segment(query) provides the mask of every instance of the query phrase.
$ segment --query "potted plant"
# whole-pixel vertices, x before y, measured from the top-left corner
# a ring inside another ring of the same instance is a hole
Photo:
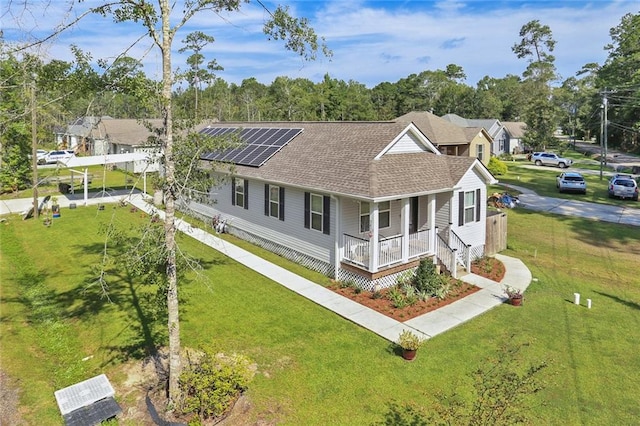
[[[523,296],[522,290],[509,286],[505,286],[505,293],[507,296],[510,303],[514,306],[519,306],[522,304]]]
[[[397,343],[402,349],[402,355],[404,359],[408,360],[412,360],[415,358],[417,351],[422,344],[424,340],[410,330],[403,330],[400,334]]]

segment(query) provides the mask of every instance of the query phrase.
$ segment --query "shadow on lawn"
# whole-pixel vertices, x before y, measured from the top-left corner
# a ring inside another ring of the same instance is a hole
[[[633,309],[640,309],[640,304],[638,303],[623,299],[622,299],[617,296],[616,296],[598,291],[594,291],[596,293],[611,299],[616,302]]]
[[[528,210],[525,208],[520,208],[517,213],[526,216],[537,216],[541,215],[549,218],[556,219],[564,223],[576,234],[576,238],[589,245],[607,248],[615,252],[618,251],[627,253],[640,255],[640,227],[592,220],[577,217],[553,214],[553,213]],[[530,223],[536,223],[535,217]]]

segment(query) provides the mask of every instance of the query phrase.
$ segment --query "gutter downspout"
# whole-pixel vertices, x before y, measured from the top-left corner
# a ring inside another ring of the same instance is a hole
[[[342,258],[340,239],[342,234],[341,229],[341,206],[340,199],[334,195],[330,195],[331,199],[335,200],[335,218],[336,216],[335,225],[334,248],[334,278],[336,281],[340,281],[340,272],[341,256]]]

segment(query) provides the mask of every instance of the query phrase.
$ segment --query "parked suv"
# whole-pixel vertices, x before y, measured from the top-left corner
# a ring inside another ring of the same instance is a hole
[[[38,159],[38,164],[54,164],[60,161],[66,161],[76,155],[72,151],[64,150],[57,150],[55,151],[51,151],[47,153],[42,157]]]
[[[538,166],[544,165],[547,166],[556,166],[562,168],[566,168],[572,165],[573,161],[570,159],[561,157],[554,153],[546,152],[536,152],[532,154],[531,160]]]
[[[616,174],[610,179],[608,187],[608,193],[609,197],[631,198],[632,200],[637,201],[639,193],[638,186],[636,181],[631,175],[621,174]]]
[[[562,172],[556,179],[556,185],[560,193],[565,192],[573,191],[582,193],[586,195],[587,185],[583,177],[580,173],[572,172]]]

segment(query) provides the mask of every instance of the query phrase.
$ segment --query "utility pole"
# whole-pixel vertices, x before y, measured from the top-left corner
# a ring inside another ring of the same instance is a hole
[[[608,144],[608,105],[607,92],[605,87],[604,98],[603,97],[604,110],[604,131],[603,135],[604,153],[604,161],[607,166]]]
[[[36,77],[35,73],[32,77],[30,102],[31,106],[31,123],[32,145],[32,157],[33,179],[33,206],[34,216],[36,220],[39,218],[38,203],[38,173],[37,164],[38,160],[37,155],[37,141],[36,98],[36,85],[35,81]]]
[[[604,146],[603,142],[604,136],[604,104],[601,104],[600,109],[600,120],[601,118],[600,134],[600,180],[603,180],[603,172],[604,150]]]

